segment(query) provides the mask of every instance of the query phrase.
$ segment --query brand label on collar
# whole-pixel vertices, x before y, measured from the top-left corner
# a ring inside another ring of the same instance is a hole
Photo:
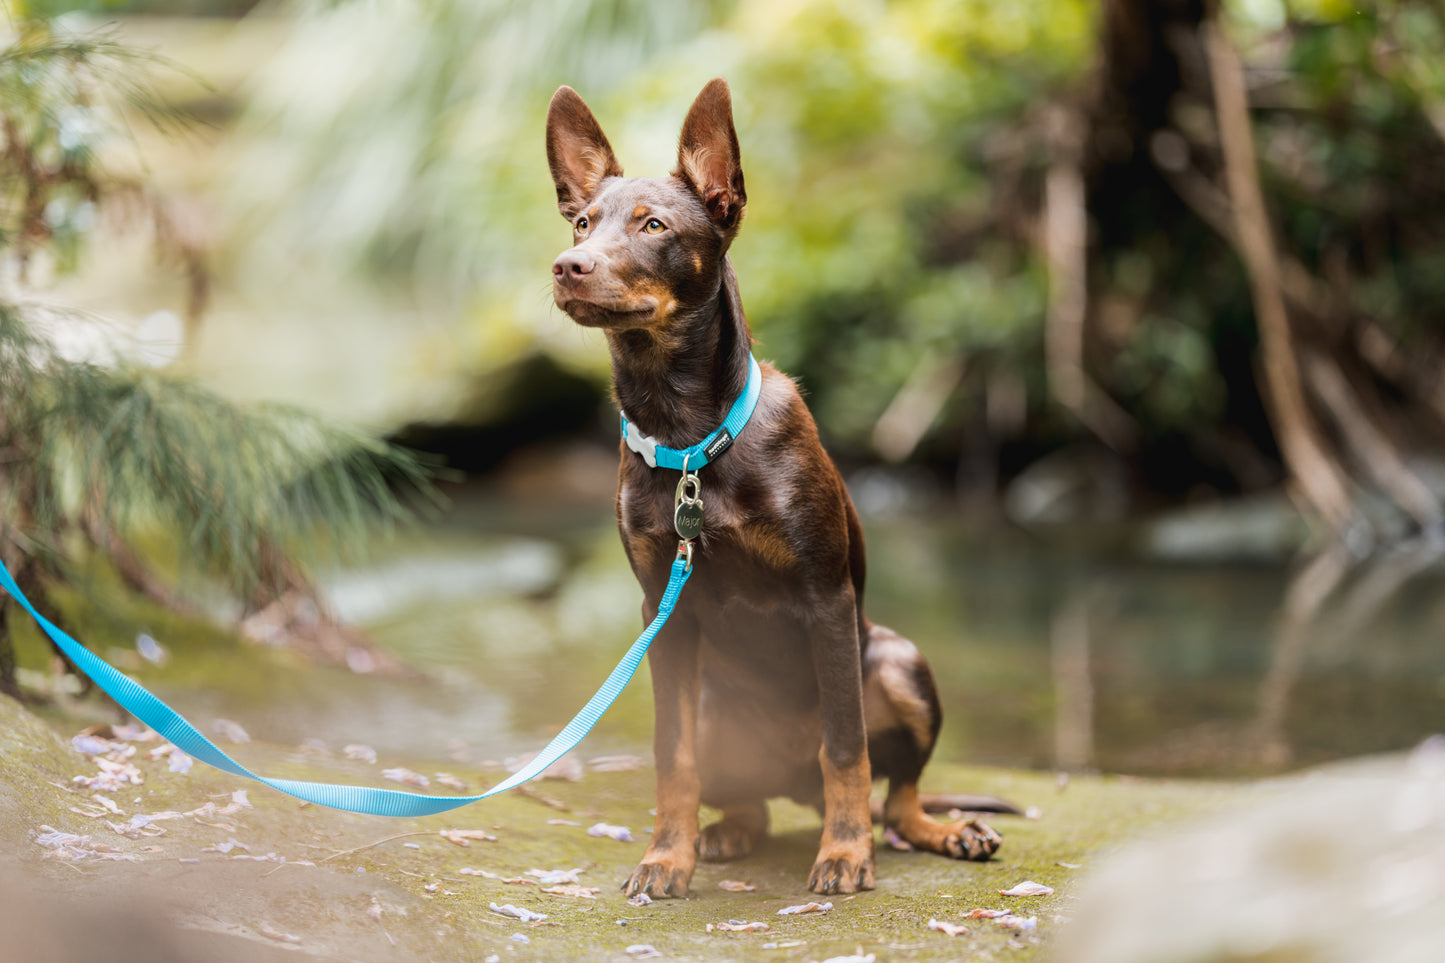
[[[709,461],[713,460],[730,446],[733,442],[733,437],[727,429],[723,428],[715,439],[704,449],[704,453]]]

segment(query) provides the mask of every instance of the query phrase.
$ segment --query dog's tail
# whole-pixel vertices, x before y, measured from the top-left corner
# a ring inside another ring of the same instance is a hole
[[[943,814],[955,811],[982,813],[980,812],[1016,815],[1023,815],[1024,811],[1014,804],[998,797],[972,794],[942,793],[920,793],[919,798],[920,805],[926,813]],[[881,800],[873,800],[870,805],[873,823],[883,822],[883,804]]]

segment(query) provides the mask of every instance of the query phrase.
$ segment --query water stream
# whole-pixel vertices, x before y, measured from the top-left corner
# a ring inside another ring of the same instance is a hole
[[[1336,567],[1162,562],[1009,532],[980,533],[949,517],[893,515],[865,520],[870,550],[868,613],[914,639],[933,665],[945,711],[940,758],[1002,766],[1192,776],[1258,775],[1365,753],[1405,749],[1445,726],[1445,577],[1440,568],[1393,561]],[[609,514],[583,507],[561,517],[488,496],[463,503],[448,519],[397,539],[370,565],[334,575],[327,582],[338,609],[420,671],[416,678],[376,678],[302,665],[278,674],[274,661],[259,669],[250,646],[216,655],[215,681],[197,688],[193,679],[161,682],[159,688],[201,721],[217,715],[239,720],[256,737],[284,744],[368,744],[383,755],[476,763],[536,750],[583,704],[640,629],[640,594],[626,566]],[[651,725],[650,691],[645,669],[581,749],[584,756],[649,750]],[[1286,611],[1311,586],[1328,588],[1309,619]]]

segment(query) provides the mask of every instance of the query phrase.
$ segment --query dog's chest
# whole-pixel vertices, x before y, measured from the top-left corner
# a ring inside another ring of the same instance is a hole
[[[661,469],[625,472],[618,493],[618,520],[621,533],[625,540],[658,539],[674,543],[683,537],[707,540],[742,527],[746,520],[744,512],[728,490],[709,484],[711,478],[706,471],[698,473],[696,482],[682,486],[680,472]]]

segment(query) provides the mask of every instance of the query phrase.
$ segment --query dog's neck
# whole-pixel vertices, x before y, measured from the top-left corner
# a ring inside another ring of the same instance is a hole
[[[675,316],[666,335],[638,329],[608,333],[616,400],[629,419],[645,434],[670,447],[684,448],[700,441],[720,425],[734,400],[742,393],[748,379],[751,338],[731,264],[725,258],[716,294],[698,308]]]

